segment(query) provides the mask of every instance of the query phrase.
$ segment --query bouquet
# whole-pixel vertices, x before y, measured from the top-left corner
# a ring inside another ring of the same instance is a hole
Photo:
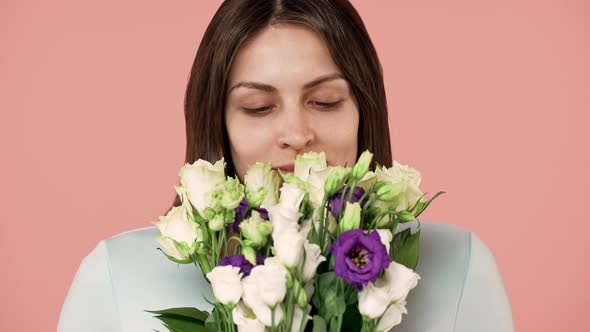
[[[222,159],[213,164],[204,160],[184,165],[180,171],[181,184],[175,188],[183,204],[173,208],[155,224],[161,233],[155,238],[164,250],[158,248],[171,261],[181,264],[193,264],[203,272],[212,288],[214,299],[207,299],[213,306],[212,312],[191,308],[176,308],[152,311],[170,332],[223,331],[255,332],[354,331],[389,331],[402,320],[408,295],[421,278],[415,271],[419,254],[420,227],[413,232],[411,226],[399,231],[405,223],[418,222],[417,218],[442,191],[425,201],[420,190],[421,175],[418,171],[395,161],[390,168],[378,165],[374,171],[369,170],[373,155],[370,151],[364,151],[354,166],[327,166],[324,152],[311,152],[296,156],[293,174],[273,169],[270,164],[256,163],[248,168],[242,184],[238,178],[225,176],[225,163]]]

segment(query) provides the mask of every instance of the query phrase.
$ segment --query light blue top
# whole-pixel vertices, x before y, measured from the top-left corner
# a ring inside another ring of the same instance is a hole
[[[160,232],[153,226],[122,233],[100,242],[81,263],[63,305],[58,325],[58,332],[96,332],[100,331],[121,332],[131,332],[165,330],[159,321],[143,310],[157,310],[175,307],[195,307],[207,310],[212,309],[205,299],[212,299],[212,293],[201,272],[193,264],[181,265],[171,262],[156,248],[160,246],[153,239]],[[459,332],[514,331],[510,305],[493,255],[483,242],[472,232],[451,225],[421,221],[420,258],[416,271],[421,277],[417,287],[411,291],[407,299],[408,314],[403,316],[402,323],[394,328],[394,332]]]

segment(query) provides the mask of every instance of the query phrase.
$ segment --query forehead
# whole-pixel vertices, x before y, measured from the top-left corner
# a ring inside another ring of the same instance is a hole
[[[311,78],[332,73],[340,73],[339,69],[333,60],[325,43],[318,34],[304,27],[293,25],[278,25],[276,26],[268,26],[261,31],[241,47],[236,56],[230,72],[230,84],[245,80],[262,82],[274,85],[278,87],[283,86],[296,85],[301,86]]]

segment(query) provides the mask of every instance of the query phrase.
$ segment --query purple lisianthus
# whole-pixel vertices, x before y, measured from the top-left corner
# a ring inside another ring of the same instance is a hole
[[[243,219],[242,216],[244,212],[248,207],[248,201],[245,196],[235,210],[235,217],[234,222],[230,224],[230,228],[235,234],[241,232],[239,226]],[[245,219],[251,218],[252,210],[259,212],[262,219],[269,220],[268,213],[267,209],[261,208],[254,208],[250,210],[249,209],[244,218]]]
[[[330,211],[337,219],[340,213],[340,205],[341,205],[343,190],[344,192],[344,203],[342,207],[344,209],[346,206],[348,197],[350,190],[349,186],[345,189],[341,190],[329,199],[329,203]],[[354,203],[359,201],[366,191],[361,187],[355,186],[351,198],[350,203]],[[362,209],[366,203],[368,199],[366,196],[360,204]]]
[[[240,272],[242,272],[244,277],[249,275],[254,266],[242,255],[235,255],[231,256],[226,256],[222,258],[219,262],[218,266],[224,266],[229,265],[240,268]],[[261,265],[264,264],[264,260],[265,258],[261,256],[257,256],[256,261],[257,265]]]
[[[335,261],[334,271],[336,275],[344,279],[345,281],[359,290],[365,285],[376,280],[379,275],[381,270],[387,268],[390,264],[387,250],[384,244],[382,243],[378,232],[374,230],[367,234],[361,229],[356,229],[344,232],[342,232],[331,248],[331,253],[334,255]]]

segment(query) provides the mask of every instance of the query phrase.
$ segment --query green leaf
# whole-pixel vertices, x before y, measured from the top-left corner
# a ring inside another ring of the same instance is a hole
[[[208,332],[205,327],[203,322],[194,319],[181,316],[173,315],[162,315],[154,317],[162,321],[164,326],[169,329],[170,332]]]
[[[362,316],[358,310],[358,306],[355,302],[355,304],[347,305],[345,313],[343,316],[342,328],[341,331],[344,332],[356,332],[361,331],[362,327]]]
[[[161,310],[156,311],[144,310],[153,314],[166,315],[173,315],[180,316],[193,319],[204,322],[207,320],[210,315],[208,312],[200,310],[196,308],[192,307],[179,307],[175,308],[172,308]]]
[[[398,250],[394,260],[399,263],[404,265],[410,269],[415,270],[418,261],[419,253],[419,246],[420,230],[419,230],[413,234],[408,235],[405,239],[403,243]]]
[[[312,332],[326,332],[327,330],[326,322],[323,317],[317,315],[313,317],[313,328]]]
[[[416,209],[417,210],[413,212],[414,216],[417,218],[430,204],[434,199],[443,194],[447,192],[442,191],[438,191],[433,197],[428,200],[423,202],[421,201],[416,204],[416,206],[412,207],[412,211],[415,207]]]

